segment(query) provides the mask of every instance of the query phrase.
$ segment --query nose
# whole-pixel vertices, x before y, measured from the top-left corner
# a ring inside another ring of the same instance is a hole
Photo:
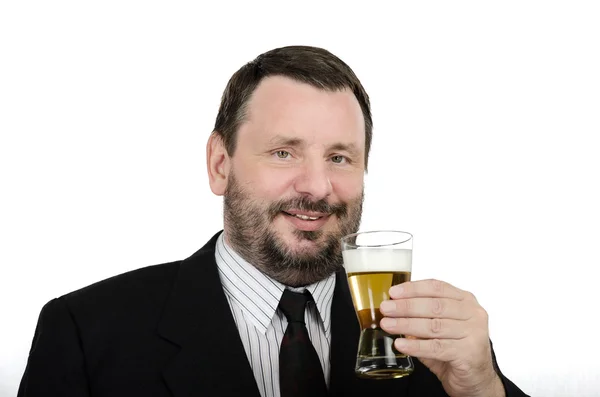
[[[324,162],[320,164],[316,163],[304,164],[299,175],[298,176],[295,181],[294,187],[297,192],[302,194],[311,196],[315,200],[323,199],[329,196],[332,192],[332,185],[330,180],[329,171],[326,163]]]

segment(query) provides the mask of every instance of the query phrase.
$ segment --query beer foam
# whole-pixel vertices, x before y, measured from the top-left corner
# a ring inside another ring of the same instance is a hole
[[[403,271],[410,272],[412,268],[412,249],[387,249],[365,248],[358,248],[360,249],[346,250],[342,251],[344,267],[347,273],[383,272],[384,271]]]

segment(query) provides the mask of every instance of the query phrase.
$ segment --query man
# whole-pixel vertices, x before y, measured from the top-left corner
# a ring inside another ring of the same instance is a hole
[[[183,261],[144,268],[109,279],[51,301],[42,309],[19,396],[270,396],[321,395],[344,396],[382,395],[409,396],[525,396],[498,370],[488,336],[487,314],[471,294],[437,280],[415,281],[391,289],[392,299],[381,305],[383,328],[393,334],[414,334],[414,339],[397,339],[395,348],[417,358],[413,375],[395,380],[361,380],[353,374],[359,330],[341,263],[340,238],[359,229],[363,199],[363,182],[372,136],[372,123],[368,96],[352,70],[333,54],[318,48],[296,46],[276,49],[259,56],[234,74],[225,89],[214,130],[207,143],[207,166],[211,190],[224,198],[224,231],[216,234],[202,249]],[[300,315],[293,316],[286,301],[302,299]]]

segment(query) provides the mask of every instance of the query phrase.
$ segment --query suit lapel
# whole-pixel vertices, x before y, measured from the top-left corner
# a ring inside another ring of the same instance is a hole
[[[343,269],[336,273],[336,284],[332,306],[332,334],[330,396],[379,395],[383,393],[392,394],[397,397],[408,396],[408,388],[410,377],[390,380],[373,380],[357,378],[354,371],[356,360],[356,356],[360,334],[360,328],[355,310],[352,303],[346,274]]]
[[[200,250],[181,263],[180,269],[159,325],[159,335],[180,347],[179,353],[168,365],[163,373],[165,381],[175,397],[204,395],[215,396],[231,396],[236,395],[259,396],[259,392],[228,303],[220,282],[216,262],[214,258],[217,234]]]

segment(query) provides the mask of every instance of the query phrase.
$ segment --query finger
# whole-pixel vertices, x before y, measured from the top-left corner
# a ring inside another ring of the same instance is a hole
[[[468,320],[471,316],[471,312],[466,305],[464,301],[460,301],[444,298],[409,298],[407,299],[396,299],[384,301],[380,304],[380,312],[387,317],[403,317],[426,318],[443,318],[459,320]]]
[[[417,339],[397,338],[394,343],[394,347],[399,351],[407,355],[420,358],[428,358],[447,362],[456,358],[456,341],[449,339],[431,339],[423,340]]]
[[[427,297],[450,298],[450,299],[461,300],[465,299],[467,296],[466,292],[448,283],[433,279],[423,280],[407,282],[391,287],[389,291],[390,297],[395,299],[400,298]]]
[[[468,335],[468,330],[465,326],[465,321],[449,319],[427,318],[428,319],[418,318],[392,318],[386,317],[381,320],[380,324],[383,330],[393,335],[408,335],[420,338],[425,338],[430,339],[434,338],[449,339],[462,339]]]

